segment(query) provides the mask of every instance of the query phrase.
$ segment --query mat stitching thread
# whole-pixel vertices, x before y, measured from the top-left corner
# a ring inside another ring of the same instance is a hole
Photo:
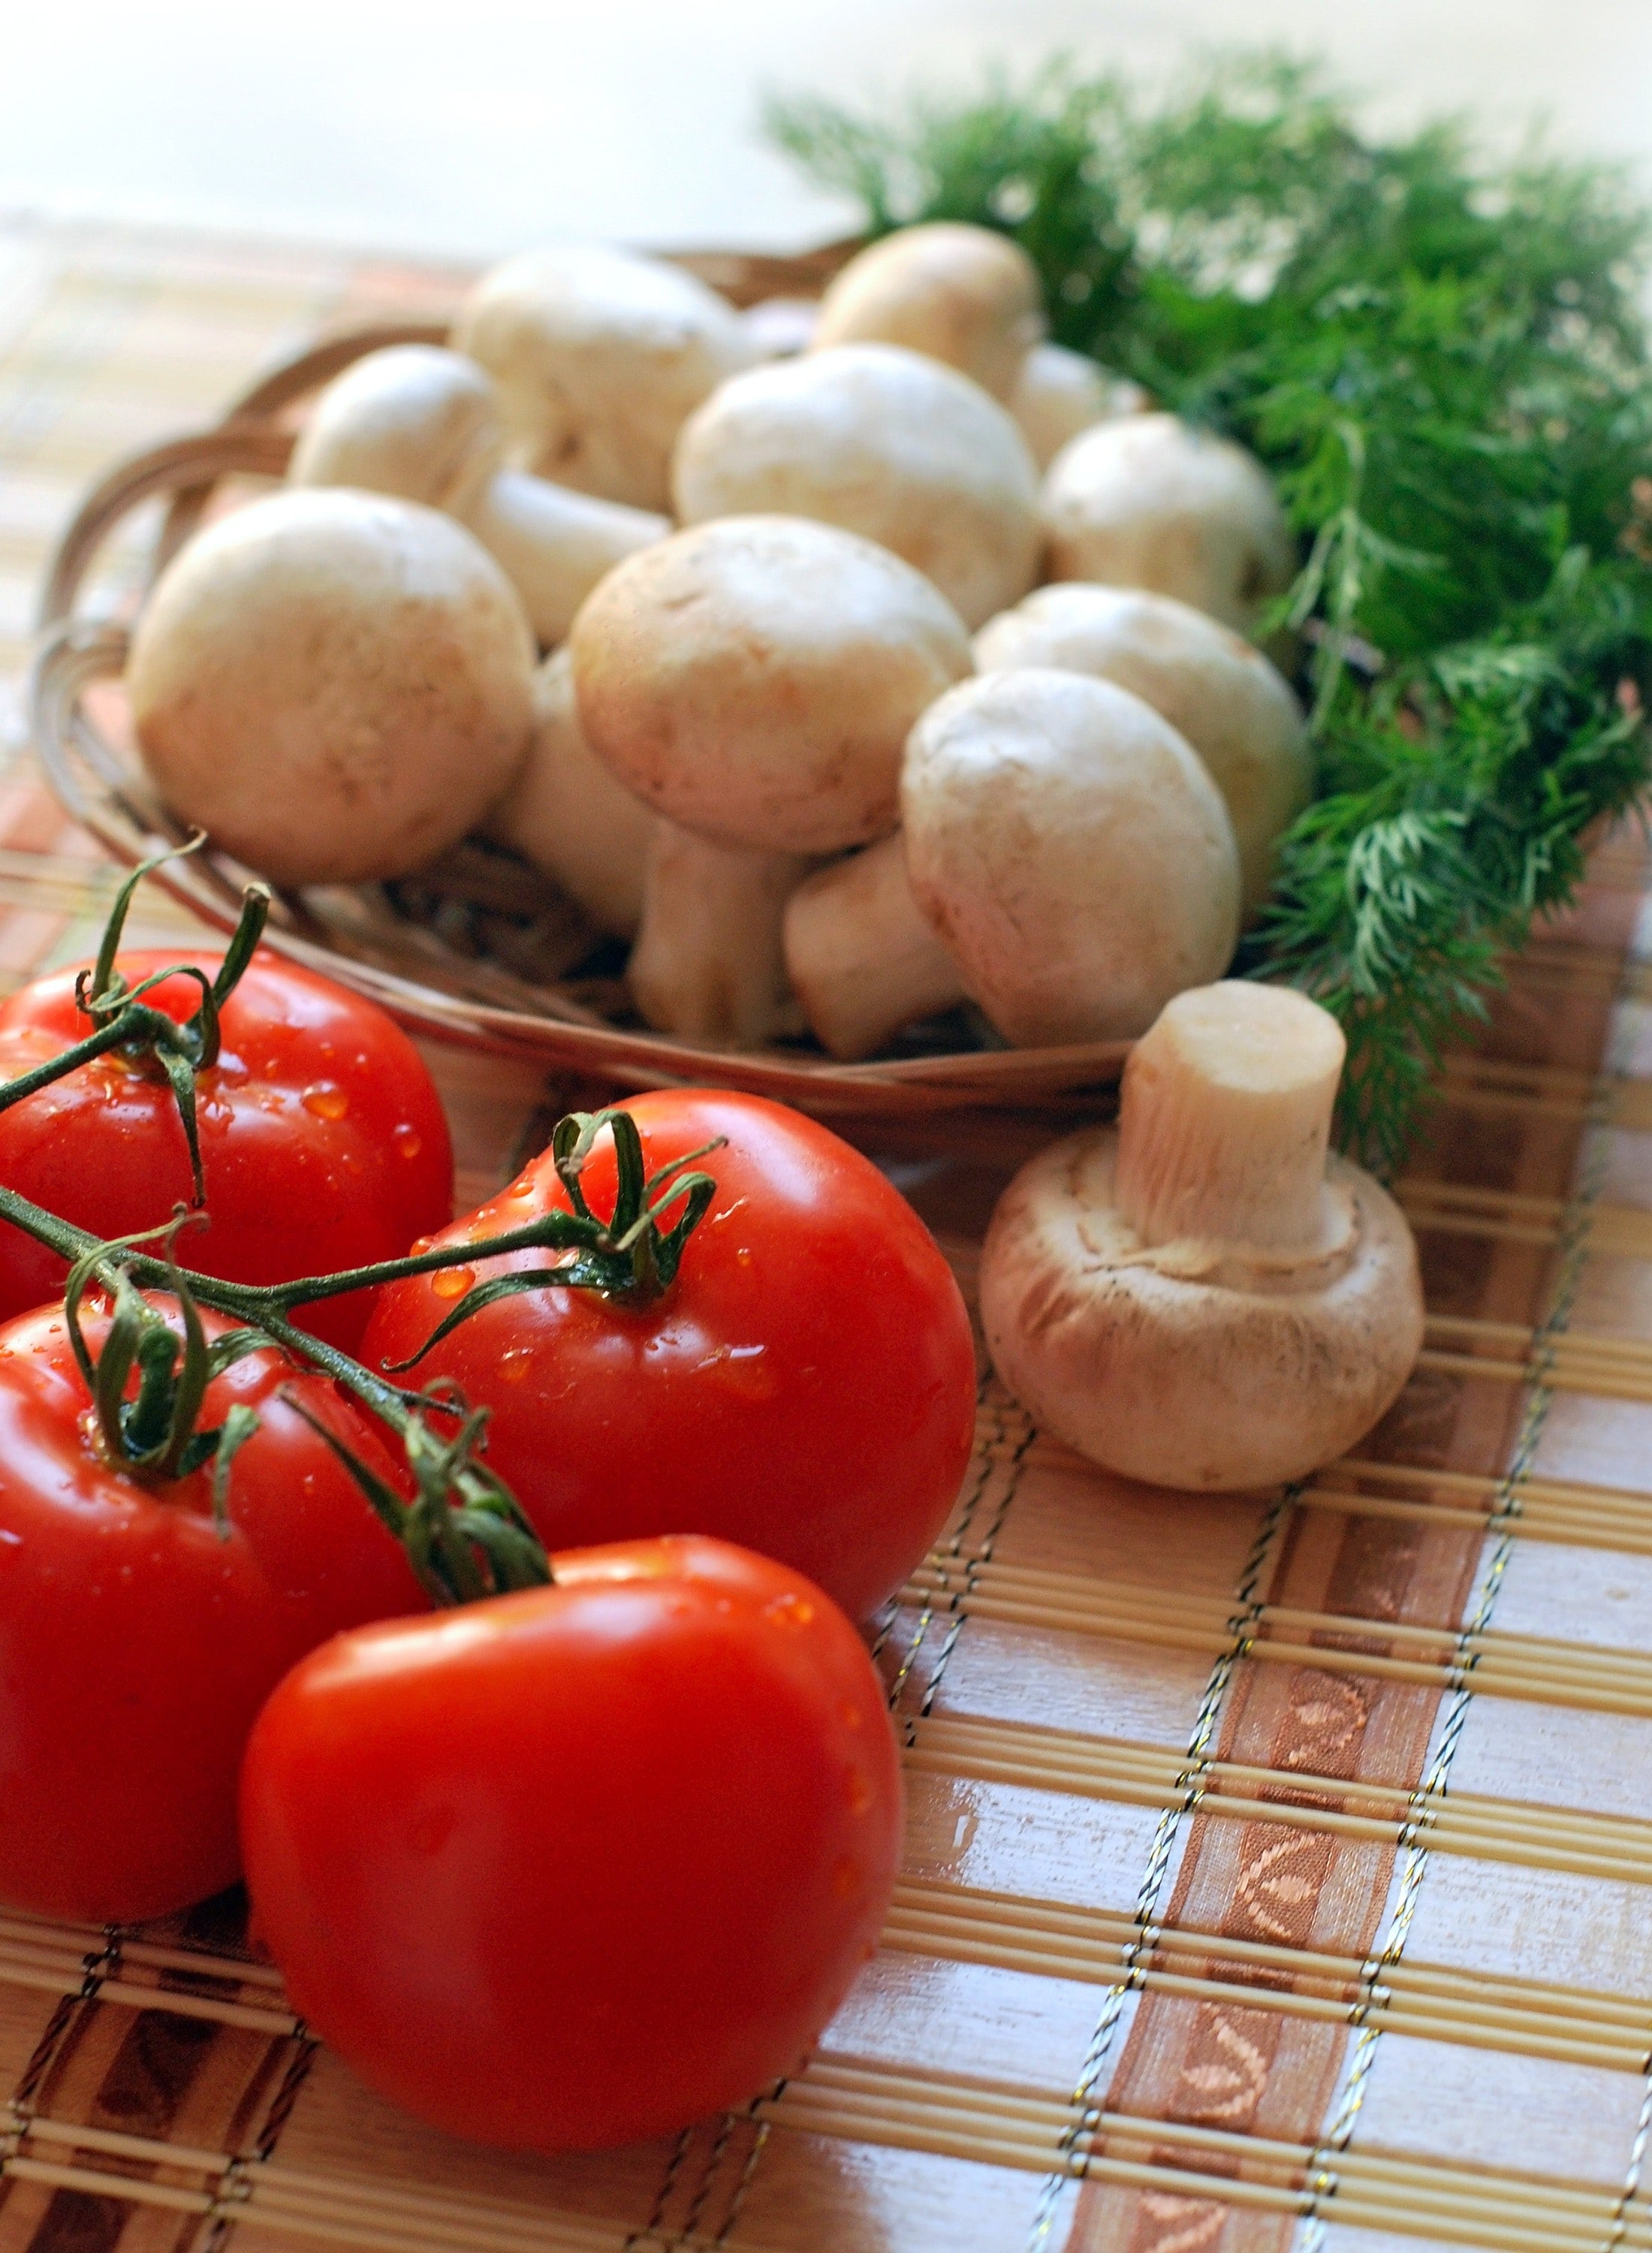
[[[938,1613],[948,1617],[948,1629],[916,1714],[908,1716],[905,1736],[909,1747],[915,1740],[916,1722],[929,1714],[967,1617],[964,1607],[1000,1536],[1037,1432],[1025,1411],[989,1377],[982,1380],[978,1412],[993,1421],[980,1445],[980,1468],[946,1547],[947,1555],[964,1565],[963,1583],[942,1606],[928,1601],[921,1607],[910,1643],[887,1694],[892,1713],[910,1678],[918,1653]],[[684,2244],[704,2208],[735,2124],[763,2102],[777,2102],[792,2075],[782,2079],[743,2115],[728,2114],[688,2213],[671,2243]],[[729,2238],[770,2132],[767,2122],[762,2124],[712,2243],[721,2245]],[[982,1538],[969,1557],[965,1557],[965,1542],[1000,1470],[1007,1470],[1003,1491]],[[875,1660],[886,1647],[901,1611],[897,1601],[871,1648]]]
[[[7,2106],[3,2128],[0,2128],[0,2178],[26,2138],[35,2113],[35,2100],[71,2026],[83,2015],[106,1982],[119,1974],[124,1936],[121,1927],[106,1927],[103,1946],[82,1957],[83,1977],[79,1990],[61,1996],[24,2067]]]
[[[1342,2096],[1330,2124],[1314,2145],[1307,2173],[1304,2224],[1296,2253],[1322,2253],[1328,2220],[1324,2209],[1335,2201],[1340,2180],[1335,2163],[1350,2142],[1364,2103],[1384,2026],[1371,2012],[1386,1991],[1383,1977],[1403,1959],[1410,1938],[1430,1852],[1425,1836],[1449,1788],[1451,1771],[1474,1699],[1472,1639],[1490,1625],[1518,1537],[1521,1484],[1530,1474],[1554,1399],[1549,1378],[1580,1286],[1593,1209],[1603,1187],[1611,1147],[1607,1134],[1607,1082],[1601,1080],[1585,1122],[1585,1158],[1559,1233],[1558,1278],[1552,1304],[1534,1336],[1530,1387],[1516,1442],[1490,1523],[1501,1526],[1472,1616],[1460,1632],[1452,1700],[1428,1773],[1412,1795],[1399,1839],[1405,1856],[1393,1912],[1383,1946],[1361,1968],[1362,2000]],[[1632,2157],[1630,2185],[1621,2201],[1625,2215],[1637,2183],[1647,2134],[1639,2131]],[[1652,2122],[1652,2084],[1649,2080],[1646,2116]]]
[[[1068,2182],[1084,2177],[1090,2154],[1077,2152],[1079,2138],[1096,2133],[1102,2113],[1091,2103],[1130,1993],[1140,1990],[1147,1963],[1160,1935],[1156,1913],[1182,1824],[1203,1798],[1211,1774],[1210,1748],[1234,1671],[1251,1649],[1265,1603],[1265,1583],[1283,1525],[1300,1491],[1294,1486],[1283,1489],[1265,1515],[1241,1575],[1229,1625],[1231,1640],[1212,1666],[1191,1731],[1183,1767],[1176,1778],[1177,1800],[1159,1817],[1138,1894],[1135,1915],[1137,1930],[1122,1957],[1123,1977],[1109,1985],[1070,2102],[1074,2114],[1056,2146],[1057,2164],[1043,2180],[1028,2243],[1028,2253],[1042,2253],[1049,2240],[1062,2192]]]

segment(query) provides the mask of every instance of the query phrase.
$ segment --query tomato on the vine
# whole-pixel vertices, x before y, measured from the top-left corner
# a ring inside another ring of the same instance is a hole
[[[208,1385],[201,1420],[220,1426],[237,1403],[259,1418],[230,1465],[221,1520],[215,1516],[211,1464],[173,1480],[144,1481],[109,1461],[61,1309],[41,1308],[0,1329],[0,1902],[31,1912],[95,1923],[135,1921],[177,1910],[229,1884],[239,1873],[235,1791],[245,1739],[267,1695],[296,1659],[345,1627],[428,1608],[402,1548],[374,1516],[346,1468],[299,1413],[300,1405],[394,1488],[406,1482],[373,1424],[328,1381],[266,1348],[239,1361]],[[108,1315],[86,1311],[81,1326],[94,1352],[109,1328]],[[230,1327],[209,1314],[201,1318],[209,1340]]]
[[[717,1188],[664,1294],[639,1301],[547,1286],[483,1305],[415,1364],[412,1382],[455,1379],[471,1403],[489,1406],[488,1462],[511,1486],[550,1549],[672,1532],[709,1534],[776,1558],[806,1574],[854,1617],[864,1617],[903,1583],[944,1523],[966,1470],[972,1439],[976,1373],[968,1315],[944,1258],[913,1210],[871,1162],[817,1122],[763,1099],[735,1093],[672,1091],[644,1095],[619,1106],[636,1120],[650,1175],[722,1136],[727,1140],[703,1161]],[[372,1367],[414,1357],[471,1281],[547,1266],[545,1252],[524,1252],[384,1287],[361,1350]],[[464,1244],[570,1204],[549,1152],[493,1200],[436,1238],[440,1245]],[[596,1215],[610,1214],[617,1188],[614,1144],[604,1136],[586,1161],[581,1187]]]
[[[185,1265],[227,1280],[260,1285],[393,1259],[451,1216],[453,1157],[443,1108],[427,1069],[407,1035],[376,1005],[268,951],[259,951],[221,1008],[222,1052],[197,1078],[197,1110],[209,1224],[186,1230],[178,1252]],[[171,1086],[155,1063],[112,1051],[0,1113],[0,1183],[105,1240],[159,1224],[192,1195],[188,1148]],[[63,1052],[93,1029],[77,1006],[73,969],[39,978],[0,1005],[0,1079],[10,1079]],[[65,1264],[14,1227],[0,1222],[0,1319],[60,1295]],[[295,1310],[299,1324],[346,1348],[359,1342],[369,1305],[359,1292]],[[133,949],[117,959],[129,987],[182,959],[214,975],[221,953]],[[169,978],[143,1000],[181,1022],[198,1008],[201,990],[192,978]]]
[[[242,1780],[242,1837],[255,1932],[282,1971],[295,2009],[373,2086],[428,2123],[480,2140],[544,2152],[614,2144],[673,2130],[750,2096],[801,2061],[875,1944],[897,1868],[901,1826],[900,1770],[878,1676],[850,1623],[801,1575],[721,1543],[677,1537],[554,1557],[555,1586],[341,1636],[303,1662],[273,1695],[252,1733]]]

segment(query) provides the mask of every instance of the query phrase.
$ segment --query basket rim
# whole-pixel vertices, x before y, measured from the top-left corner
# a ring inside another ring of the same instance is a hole
[[[271,948],[375,1000],[404,1026],[455,1042],[537,1058],[634,1085],[715,1084],[774,1097],[810,1111],[885,1114],[1049,1106],[1093,1108],[1099,1092],[1119,1077],[1132,1042],[982,1050],[850,1064],[772,1047],[736,1050],[615,1026],[551,986],[531,987],[502,973],[492,983],[518,992],[495,999],[438,985],[428,952],[416,966],[413,924],[398,963],[385,959],[390,945],[347,946],[313,898],[278,890],[265,938]],[[143,780],[85,708],[86,691],[120,677],[129,637],[119,627],[82,618],[76,605],[92,564],[108,538],[137,507],[158,497],[167,504],[146,584],[197,527],[220,483],[227,477],[282,477],[295,439],[277,418],[364,353],[394,343],[443,341],[447,328],[429,321],[377,322],[331,334],[273,366],[234,401],[223,422],[121,458],[91,487],[55,545],[43,580],[27,708],[35,753],[60,805],[127,867],[185,843],[185,829],[143,791]],[[234,929],[244,882],[253,877],[207,843],[198,852],[164,862],[153,877],[171,897],[220,931]],[[807,261],[751,261],[794,271]],[[847,246],[816,255],[819,272]],[[465,971],[464,957],[451,955],[456,978]]]

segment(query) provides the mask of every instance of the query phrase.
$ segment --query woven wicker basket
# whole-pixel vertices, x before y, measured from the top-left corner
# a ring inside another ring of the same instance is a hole
[[[270,945],[377,1000],[405,1023],[483,1047],[542,1057],[550,1064],[626,1087],[714,1079],[829,1115],[924,1114],[972,1109],[1088,1109],[1120,1070],[1127,1043],[1006,1050],[972,1045],[961,1018],[903,1054],[845,1067],[805,1044],[738,1052],[652,1035],[630,1015],[617,960],[591,962],[592,932],[526,863],[494,848],[468,842],[408,882],[279,893],[269,926]],[[128,631],[80,615],[84,582],[100,550],[136,511],[161,497],[168,505],[146,567],[150,582],[196,527],[226,478],[280,478],[288,463],[301,403],[357,357],[394,343],[444,341],[443,327],[410,322],[362,329],[326,339],[279,367],[237,401],[220,426],[122,462],[88,495],[56,549],[45,585],[31,711],[35,743],[60,802],[118,858],[129,864],[184,838],[185,828],[157,799],[129,743],[121,686]],[[680,261],[742,306],[775,296],[818,295],[848,245],[791,260],[714,254]],[[232,928],[248,871],[210,847],[160,870],[156,880],[213,925]]]

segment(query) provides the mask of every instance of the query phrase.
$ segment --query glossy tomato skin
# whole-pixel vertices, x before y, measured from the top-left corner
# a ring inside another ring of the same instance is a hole
[[[188,1229],[181,1243],[184,1264],[227,1280],[263,1284],[402,1256],[414,1238],[445,1224],[452,1210],[453,1154],[441,1102],[416,1049],[384,1011],[304,969],[261,949],[223,1008],[221,1058],[198,1078],[198,1114],[210,1225]],[[104,1238],[162,1223],[192,1194],[186,1146],[170,1085],[157,1071],[112,1055],[88,1064],[0,1115],[0,1182]],[[38,980],[0,1006],[0,1078],[10,1078],[60,1053],[92,1029],[75,1008],[73,969]],[[0,1223],[0,1319],[61,1295],[65,1266],[17,1230]],[[370,1308],[367,1294],[354,1294],[296,1313],[318,1335],[353,1350]],[[122,954],[118,965],[131,984],[184,958],[213,975],[221,955],[154,949]],[[144,998],[181,1021],[200,998],[194,980],[177,977]]]
[[[902,1820],[899,1766],[878,1678],[850,1623],[798,1573],[721,1543],[678,1537],[556,1556],[554,1587],[341,1638],[305,1660],[271,1697],[249,1743],[242,1788],[243,1843],[256,1933],[282,1970],[295,2009],[373,2086],[431,2125],[485,2142],[542,2152],[598,2147],[670,2131],[748,2096],[795,2066],[824,2027],[876,1942],[897,1866]]]
[[[453,1377],[471,1402],[490,1406],[489,1460],[515,1490],[549,1548],[677,1531],[704,1532],[769,1554],[804,1572],[854,1618],[865,1617],[903,1583],[944,1524],[966,1470],[972,1438],[976,1377],[968,1317],[944,1258],[909,1205],[870,1162],[818,1123],[763,1099],[734,1093],[672,1091],[631,1100],[650,1171],[721,1134],[728,1143],[703,1161],[719,1188],[665,1297],[636,1309],[580,1291],[546,1288],[498,1301],[468,1321],[417,1364],[416,1380]],[[464,1270],[385,1288],[362,1349],[372,1366],[412,1356],[450,1308]],[[568,1201],[547,1154],[532,1163],[509,1189],[436,1238],[444,1244],[494,1233]],[[616,1194],[612,1144],[603,1137],[583,1177],[591,1208],[606,1216]],[[477,1264],[476,1274],[547,1265],[545,1254]]]
[[[394,1482],[399,1475],[373,1426],[325,1381],[267,1351],[247,1357],[208,1389],[207,1426],[239,1400],[256,1410],[261,1426],[234,1459],[224,1538],[213,1524],[208,1471],[163,1487],[146,1488],[105,1463],[59,1311],[41,1309],[0,1329],[0,1902],[33,1913],[96,1923],[134,1921],[177,1910],[229,1884],[238,1873],[236,1780],[246,1737],[268,1692],[300,1657],[347,1625],[428,1608],[403,1554],[325,1445],[277,1395],[288,1391]],[[105,1322],[88,1315],[85,1329],[95,1349]]]

